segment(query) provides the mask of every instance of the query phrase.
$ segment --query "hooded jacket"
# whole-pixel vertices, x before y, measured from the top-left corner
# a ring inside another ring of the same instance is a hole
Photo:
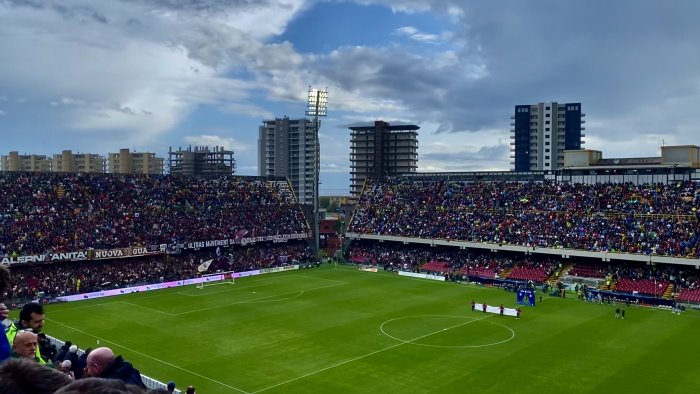
[[[146,387],[141,378],[140,372],[129,363],[122,358],[122,356],[118,356],[110,366],[101,373],[99,377],[109,379],[115,379],[123,381],[124,383],[138,386],[145,389]]]

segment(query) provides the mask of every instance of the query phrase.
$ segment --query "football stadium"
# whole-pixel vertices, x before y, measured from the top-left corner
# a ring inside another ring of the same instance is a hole
[[[25,251],[3,258],[12,275],[4,298],[19,326],[31,327],[32,316],[42,313],[45,337],[36,352],[49,363],[70,360],[73,375],[89,370],[89,351],[106,347],[138,370],[149,389],[165,388],[168,382],[210,393],[315,392],[500,392],[513,389],[530,393],[598,390],[689,392],[697,385],[698,365],[694,362],[700,343],[694,339],[698,325],[698,250],[697,215],[700,187],[694,180],[665,184],[575,184],[564,182],[479,182],[398,178],[368,179],[350,220],[342,255],[316,260],[309,244],[310,227],[287,182],[250,177],[206,178],[3,174],[3,187],[3,206],[16,207],[15,214],[4,216],[3,249]],[[42,309],[22,318],[25,303],[41,305]]]

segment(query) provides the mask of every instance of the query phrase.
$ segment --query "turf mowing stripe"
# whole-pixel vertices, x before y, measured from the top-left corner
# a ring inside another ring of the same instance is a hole
[[[287,384],[337,367],[377,354],[421,339],[456,328],[491,317],[492,315],[487,316],[462,323],[424,335],[392,345],[383,349],[377,350],[367,354],[332,365],[310,373],[267,387],[250,393],[251,394],[255,394]]]

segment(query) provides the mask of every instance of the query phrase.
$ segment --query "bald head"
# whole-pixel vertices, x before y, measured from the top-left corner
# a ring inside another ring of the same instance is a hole
[[[105,347],[101,347],[93,350],[88,354],[87,359],[87,371],[89,376],[95,377],[99,377],[103,371],[110,367],[114,360],[114,355],[113,351],[109,348]]]
[[[38,346],[38,335],[28,331],[19,331],[15,337],[13,343],[13,348],[14,352],[22,358],[34,359],[37,346]]]

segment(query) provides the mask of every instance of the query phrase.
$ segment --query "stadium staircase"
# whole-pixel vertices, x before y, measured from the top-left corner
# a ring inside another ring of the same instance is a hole
[[[611,284],[608,286],[606,282],[606,280],[602,280],[600,285],[599,290],[610,291],[614,291],[616,287],[616,282],[612,281],[611,280]]]
[[[291,187],[290,183],[286,180],[284,181],[273,181],[272,183],[277,186],[277,187],[284,196],[291,200],[296,202],[298,201],[292,187]]]
[[[662,298],[670,300],[671,299],[673,299],[673,295],[674,285],[671,283],[670,282],[662,294]]]
[[[502,279],[506,279],[510,274],[512,272],[513,268],[503,269],[499,274],[498,277]]]
[[[567,275],[569,271],[573,268],[573,264],[571,263],[567,263],[562,265],[561,269],[557,270],[551,275],[547,281],[547,284],[551,287],[553,287],[561,280],[559,279]]]

